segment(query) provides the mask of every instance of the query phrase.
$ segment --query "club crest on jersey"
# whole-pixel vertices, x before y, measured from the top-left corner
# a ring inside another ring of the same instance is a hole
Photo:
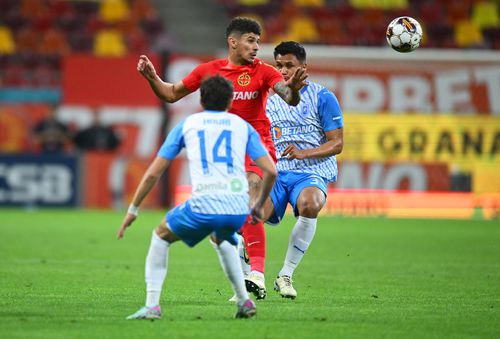
[[[308,105],[303,105],[301,109],[302,116],[303,115],[307,115],[309,113],[309,109]]]
[[[273,138],[275,139],[279,139],[281,136],[281,129],[278,127],[273,127]]]
[[[249,76],[247,72],[243,72],[238,78],[237,81],[240,86],[245,86],[249,85],[251,81],[251,77]]]

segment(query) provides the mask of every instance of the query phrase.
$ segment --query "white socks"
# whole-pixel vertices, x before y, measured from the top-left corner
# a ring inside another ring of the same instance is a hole
[[[242,269],[236,248],[232,245],[226,241],[224,241],[219,245],[212,242],[212,244],[218,254],[220,263],[227,277],[230,281],[233,289],[236,295],[238,305],[243,304],[249,297],[245,285]]]
[[[316,230],[317,218],[313,219],[299,216],[290,236],[284,265],[279,273],[279,277],[284,275],[292,277],[294,271],[298,265],[313,239]]]
[[[244,247],[245,247],[244,243],[244,239],[242,235],[238,234],[237,233],[238,243],[238,255],[239,255],[243,273],[244,275],[245,276],[249,274],[251,269],[250,265],[245,262],[245,258]]]
[[[163,283],[167,274],[168,258],[168,252],[170,243],[162,239],[157,235],[155,230],[153,230],[150,246],[146,260],[145,271],[146,290],[147,290],[146,306],[151,307],[159,305],[160,297]]]

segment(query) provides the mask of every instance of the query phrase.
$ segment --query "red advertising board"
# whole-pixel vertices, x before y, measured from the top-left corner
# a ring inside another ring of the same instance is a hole
[[[71,55],[64,58],[63,67],[63,92],[64,104],[98,106],[105,105],[128,106],[157,106],[159,101],[151,90],[148,84],[137,71],[138,56],[114,57],[98,58],[91,55]],[[150,56],[153,63],[157,65],[158,61],[155,56]]]

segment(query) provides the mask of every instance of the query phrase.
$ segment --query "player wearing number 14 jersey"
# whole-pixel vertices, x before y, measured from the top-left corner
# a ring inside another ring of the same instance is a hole
[[[157,319],[161,317],[160,304],[160,295],[167,272],[169,247],[174,241],[181,240],[192,248],[209,234],[223,269],[231,283],[237,298],[238,311],[236,317],[251,317],[256,313],[256,309],[246,290],[243,274],[235,246],[238,242],[236,235],[251,211],[253,218],[261,218],[263,213],[262,207],[272,187],[276,174],[275,166],[254,128],[249,124],[237,116],[226,112],[231,100],[233,88],[231,82],[218,75],[203,82],[200,88],[202,105],[206,111],[190,116],[176,126],[170,133],[158,152],[157,156],[146,172],[135,193],[127,214],[118,232],[118,238],[123,237],[126,228],[130,226],[137,216],[139,206],[169,164],[179,153],[182,149],[186,148],[192,184],[192,195],[186,202],[171,210],[153,233],[149,250],[146,260],[146,280],[147,292],[146,305],[127,319]],[[245,153],[249,155],[263,172],[263,183],[250,211],[249,204],[248,185],[244,169]]]
[[[162,81],[157,74],[152,64],[146,56],[141,56],[137,67],[139,71],[149,82],[156,95],[163,100],[172,103],[197,90],[204,79],[215,74],[219,74],[232,82],[234,87],[233,102],[229,112],[236,114],[252,125],[259,134],[262,141],[270,153],[274,158],[275,152],[270,132],[270,124],[265,113],[265,107],[270,88],[287,103],[295,107],[300,101],[300,89],[305,85],[306,73],[301,67],[285,81],[282,75],[273,67],[256,58],[259,47],[261,28],[257,22],[251,19],[238,17],[233,19],[229,24],[226,30],[226,35],[228,47],[228,58],[215,60],[200,65],[181,81],[174,84]],[[265,244],[265,236],[263,224],[259,223],[255,225],[248,220],[242,230],[243,235],[250,261],[251,271],[247,281],[247,288],[257,296],[258,300],[264,298],[266,294],[264,280]],[[262,174],[258,167],[247,157],[245,163],[249,188],[250,200],[255,199],[259,187],[262,183]]]

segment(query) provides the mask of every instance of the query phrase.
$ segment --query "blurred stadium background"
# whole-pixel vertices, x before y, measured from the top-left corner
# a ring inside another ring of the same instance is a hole
[[[340,175],[324,212],[332,215],[449,218],[498,218],[500,211],[500,36],[499,2],[494,0],[430,1],[402,0],[194,0],[124,0],[80,1],[50,0],[0,0],[0,206],[114,208],[126,206],[143,173],[171,125],[199,108],[197,95],[192,95],[173,105],[165,105],[159,101],[136,70],[138,56],[145,53],[153,59],[158,71],[170,82],[178,81],[200,62],[225,55],[224,29],[231,17],[238,15],[251,16],[260,21],[264,29],[260,57],[271,63],[273,44],[285,40],[297,40],[307,45],[310,78],[332,89],[339,99],[345,115],[345,148],[339,159]],[[69,140],[60,153],[43,153],[32,129],[54,109],[57,117],[73,133],[91,125],[95,114],[103,124],[111,126],[121,139],[120,147],[112,151],[80,151]],[[408,15],[418,20],[425,31],[421,48],[410,54],[399,54],[388,47],[385,38],[385,27],[394,17]],[[169,207],[185,198],[190,189],[184,162],[181,157],[174,164],[163,182],[146,202],[149,208]]]

